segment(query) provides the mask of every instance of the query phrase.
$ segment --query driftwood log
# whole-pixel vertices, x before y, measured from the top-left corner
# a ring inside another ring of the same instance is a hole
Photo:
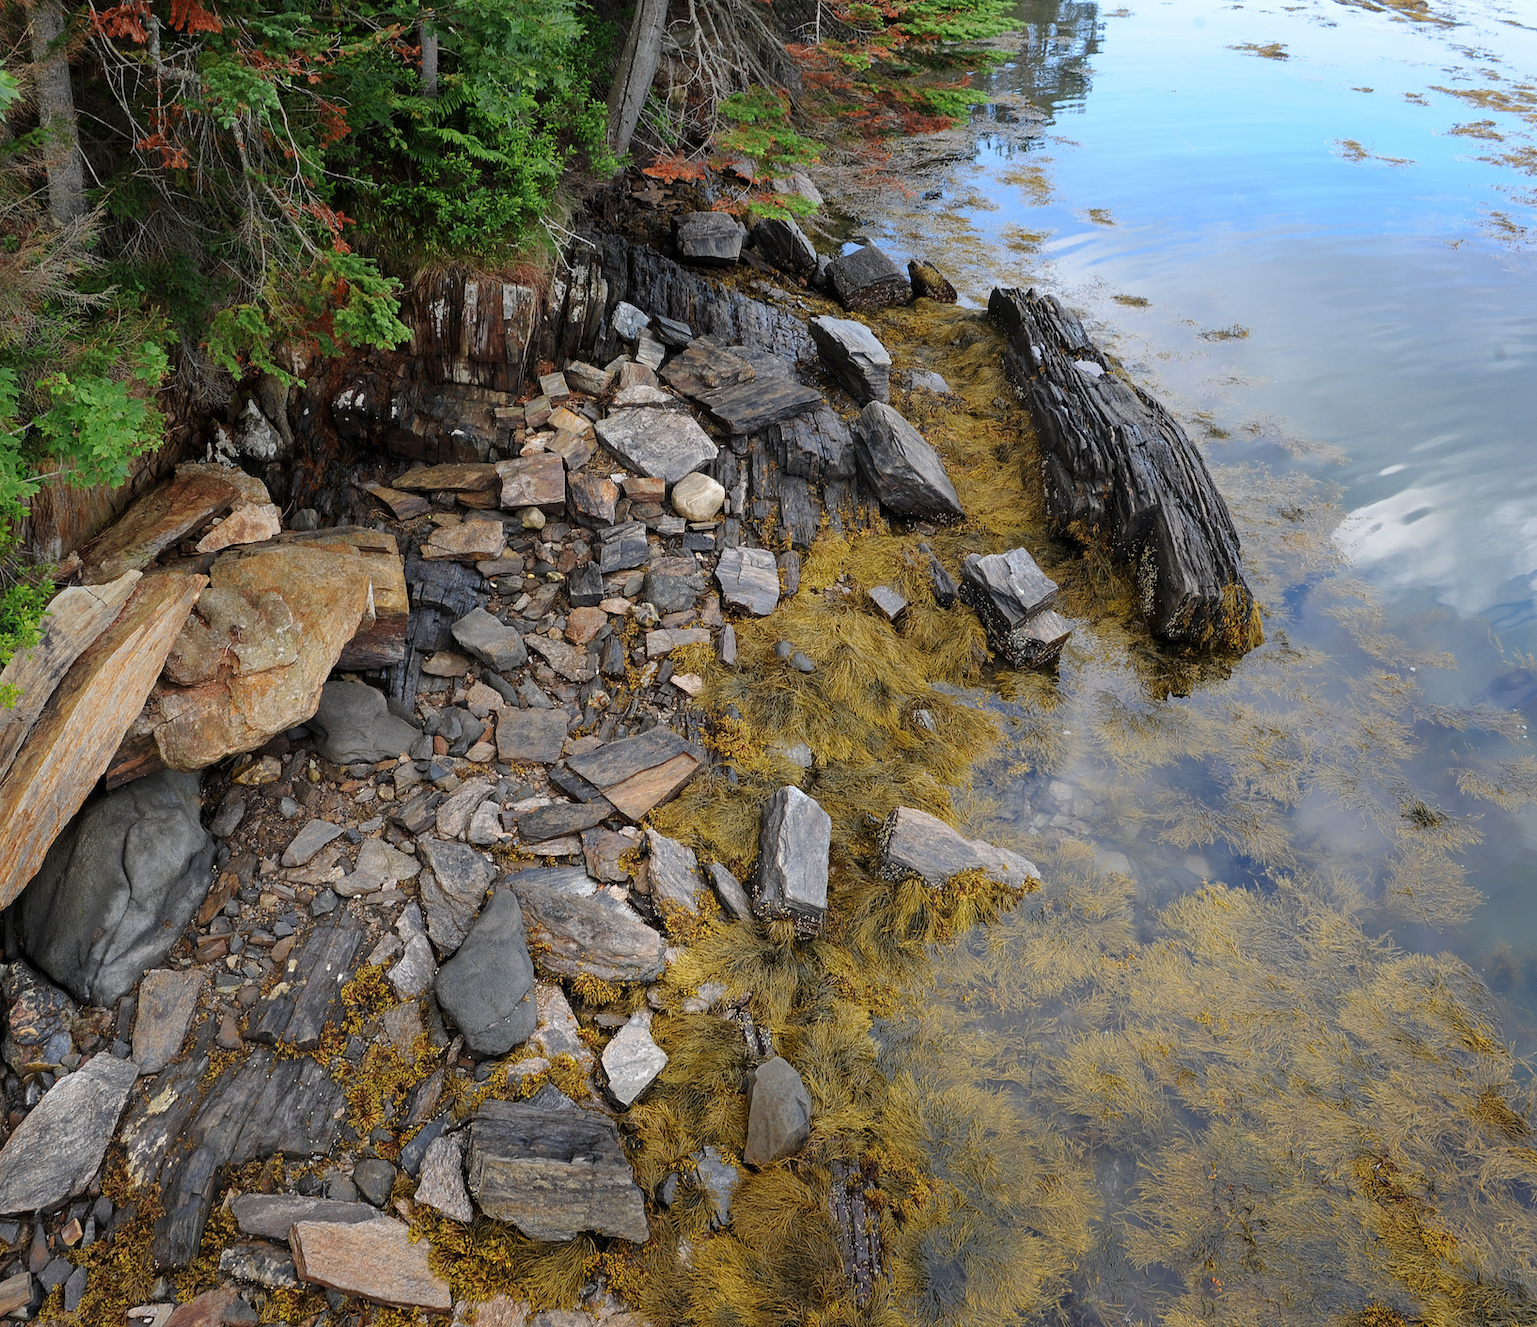
[[[1005,368],[1030,410],[1042,445],[1046,500],[1051,516],[1078,539],[1106,539],[1116,555],[1133,567],[1143,609],[1155,637],[1210,650],[1244,652],[1263,642],[1262,620],[1241,568],[1239,539],[1228,510],[1195,446],[1169,412],[1129,381],[1091,341],[1080,322],[1053,297],[1016,289],[993,289],[988,312],[1009,336]]]

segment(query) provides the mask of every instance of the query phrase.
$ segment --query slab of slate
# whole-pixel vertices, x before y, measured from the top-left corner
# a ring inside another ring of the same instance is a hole
[[[978,839],[968,839],[933,815],[911,808],[899,807],[887,817],[880,834],[882,876],[895,882],[916,874],[935,889],[962,871],[981,870],[992,878],[1020,888],[1042,877],[1034,864],[1015,853]]]
[[[717,389],[700,395],[698,399],[729,433],[748,434],[757,432],[790,417],[802,414],[826,403],[820,392],[789,377],[766,378],[759,374],[753,381]]]
[[[833,260],[828,269],[828,276],[836,296],[845,309],[862,312],[907,303],[911,293],[909,280],[888,256],[874,245],[868,245]]]
[[[295,836],[282,855],[281,864],[288,869],[305,866],[324,848],[345,832],[344,827],[336,825],[319,818],[312,818]]]
[[[550,512],[557,512],[564,506],[566,491],[566,464],[560,456],[546,452],[497,462],[495,468],[501,482],[500,505],[505,510],[515,510],[527,507],[535,507]]]
[[[757,912],[764,918],[788,917],[795,921],[798,933],[816,934],[826,910],[831,819],[814,799],[788,784],[777,790],[765,805],[762,813],[757,881]]]
[[[596,424],[598,437],[607,448],[632,468],[649,477],[673,483],[718,457],[718,448],[687,411],[636,407],[615,411]]]
[[[634,822],[640,820],[647,812],[678,792],[704,763],[701,750],[662,724],[648,732],[609,743],[593,751],[567,758],[566,766],[602,792],[619,812]]]
[[[503,1055],[534,1033],[538,1012],[531,997],[535,973],[529,954],[525,925],[518,899],[510,889],[495,890],[454,955],[439,972],[436,983],[436,997],[463,1035],[470,1049],[480,1055]]]
[[[872,330],[857,320],[820,316],[810,321],[809,330],[822,362],[852,396],[856,404],[862,406],[872,401],[889,402],[891,357]]]
[[[811,1103],[809,1094],[798,1072],[784,1058],[776,1056],[754,1069],[749,1089],[749,1112],[747,1138],[742,1158],[753,1166],[763,1166],[797,1153],[810,1137]]]
[[[744,609],[757,616],[766,616],[772,613],[780,599],[780,585],[777,563],[770,550],[739,547],[724,550],[720,555],[715,574],[725,602]]]
[[[451,633],[461,648],[485,665],[499,672],[511,671],[523,667],[527,662],[527,650],[521,635],[484,609],[479,607],[452,623]]]
[[[540,764],[550,764],[561,759],[569,721],[564,711],[536,709],[518,710],[504,708],[498,715],[496,738],[499,759],[505,762]]]
[[[286,1245],[287,1230],[284,1234],[285,1243],[281,1245],[264,1240],[248,1240],[222,1249],[219,1260],[219,1273],[232,1279],[273,1289],[297,1289],[301,1284],[295,1272],[292,1257]],[[369,1216],[376,1220],[379,1213],[369,1208]]]
[[[133,1060],[142,1076],[156,1074],[178,1053],[196,1011],[198,999],[208,975],[205,967],[174,971],[159,969],[146,974],[139,984],[137,1013],[133,1033]]]
[[[665,966],[665,944],[662,935],[650,927],[626,904],[601,891],[585,898],[531,882],[532,871],[509,876],[507,884],[517,895],[531,947],[539,951],[541,971],[572,979],[586,974],[611,983],[650,982],[659,977]]]
[[[701,211],[678,215],[675,221],[675,242],[680,256],[686,261],[704,266],[723,267],[735,265],[739,261],[741,248],[748,232],[729,212]]]
[[[289,1239],[299,1280],[382,1305],[447,1312],[453,1307],[449,1284],[431,1271],[428,1260],[431,1247],[427,1240],[412,1241],[410,1228],[404,1222],[382,1216],[371,1222],[354,1224],[315,1222],[296,1222]]]
[[[364,934],[361,922],[340,909],[313,930],[294,960],[296,967],[286,978],[287,991],[260,1000],[248,1019],[247,1039],[263,1045],[283,1044],[298,1050],[311,1050],[317,1047],[326,1022],[333,1016],[341,988],[349,977]]]
[[[1057,596],[1057,584],[1044,574],[1026,549],[1021,548],[985,557],[973,553],[964,560],[959,597],[976,611],[987,633],[990,647],[1015,667],[1041,667],[1054,663],[1072,631],[1071,623],[1050,609]]]
[[[294,1194],[273,1194],[245,1193],[231,1199],[230,1209],[242,1234],[251,1237],[287,1242],[290,1229],[297,1222],[355,1223],[377,1219],[378,1211],[368,1204],[360,1202],[343,1202]]]
[[[517,819],[517,831],[524,842],[531,844],[580,833],[597,825],[616,812],[607,799],[601,796],[586,803],[559,802],[522,813]]]
[[[425,836],[417,840],[418,851],[425,859],[432,873],[432,879],[422,876],[419,885],[430,938],[441,955],[453,954],[463,941],[486,896],[495,872],[480,851],[470,845]]]
[[[940,456],[908,421],[886,403],[871,401],[854,422],[853,435],[858,467],[884,507],[899,515],[943,521],[962,519],[965,514]]]
[[[817,265],[817,252],[812,243],[792,218],[766,218],[757,222],[751,232],[752,243],[760,257],[778,270],[794,275],[809,276],[815,272]]]
[[[694,851],[682,843],[647,828],[646,834],[649,847],[648,879],[651,886],[653,899],[664,907],[693,912],[699,908],[699,897],[705,886]]]

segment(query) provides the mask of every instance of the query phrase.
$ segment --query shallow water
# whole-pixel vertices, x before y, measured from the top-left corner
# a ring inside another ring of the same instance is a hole
[[[1219,5],[1175,0],[1107,12],[1092,4],[1024,0],[1023,35],[1000,40],[1005,62],[975,73],[985,103],[967,128],[902,144],[887,176],[905,182],[855,201],[861,232],[899,257],[929,256],[977,306],[993,285],[1040,285],[1063,296],[1198,439],[1235,514],[1269,639],[1230,672],[1175,677],[1112,620],[1082,621],[1054,685],[1003,677],[988,703],[1006,721],[1007,751],[981,771],[965,812],[972,828],[1038,858],[1044,891],[945,965],[936,999],[885,1029],[888,1072],[931,1076],[930,1154],[977,1219],[929,1249],[928,1316],[984,1322],[1049,1302],[1070,1321],[1535,1321],[1537,1159],[1525,1128],[1537,1041],[1537,772],[1525,726],[1537,715],[1537,435],[1529,402],[1537,342],[1537,14],[1512,3]],[[999,1113],[959,1141],[941,1116]],[[1014,1145],[977,1159],[977,1131]]]

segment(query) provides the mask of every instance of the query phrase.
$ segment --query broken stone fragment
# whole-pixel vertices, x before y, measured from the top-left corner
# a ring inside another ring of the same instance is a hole
[[[388,1306],[447,1312],[453,1307],[449,1284],[432,1272],[429,1264],[430,1242],[412,1240],[410,1227],[398,1220],[380,1216],[374,1221],[352,1224],[301,1221],[294,1224],[289,1238],[296,1272],[301,1281]]]
[[[513,511],[532,507],[554,513],[564,506],[566,494],[566,463],[561,456],[546,452],[499,462],[495,465],[501,480],[500,505],[504,510]]]
[[[379,1212],[365,1203],[337,1201],[294,1194],[276,1194],[244,1193],[231,1198],[230,1209],[240,1231],[247,1236],[286,1242],[293,1225],[302,1221],[332,1223],[354,1223],[377,1219]]]
[[[179,466],[172,480],[136,501],[111,525],[81,552],[81,583],[93,586],[114,580],[127,571],[144,569],[163,553],[242,501],[261,504],[271,501],[264,484],[237,469],[216,464],[190,463]]]
[[[1057,596],[1057,584],[1044,574],[1026,549],[1021,548],[990,556],[968,555],[963,564],[959,597],[975,609],[986,630],[991,648],[1015,667],[1041,667],[1054,662],[1071,633],[1071,624],[1050,609]]]
[[[131,989],[145,971],[162,961],[204,900],[211,883],[215,843],[201,824],[198,776],[163,770],[97,798],[58,836],[19,906],[19,937],[24,952],[43,970],[87,1004],[110,1005]]]
[[[915,297],[925,297],[939,302],[956,303],[958,296],[954,286],[932,263],[912,259],[908,264],[909,279]]]
[[[534,881],[537,872],[523,872],[508,877],[506,884],[517,894],[532,949],[538,952],[541,971],[570,979],[586,974],[609,983],[650,982],[659,977],[665,966],[665,944],[661,935],[650,927],[626,904],[603,892],[584,897],[559,891]]]
[[[55,1084],[19,1125],[0,1151],[0,1214],[40,1211],[83,1193],[100,1166],[139,1070],[133,1061],[99,1054]]]
[[[967,839],[938,818],[913,808],[899,807],[888,816],[881,830],[881,876],[896,882],[915,874],[935,889],[962,871],[982,870],[990,877],[1019,888],[1041,878],[1034,864],[1015,853],[978,839]]]
[[[535,981],[521,909],[514,893],[506,888],[494,891],[452,958],[439,971],[435,987],[438,1000],[463,1035],[469,1048],[480,1055],[500,1056],[528,1039],[537,1024],[537,1009],[530,995]]]
[[[854,423],[853,436],[860,470],[884,507],[899,515],[945,521],[963,519],[965,514],[941,459],[920,433],[888,404],[871,401]]]
[[[139,985],[137,1014],[132,1037],[132,1058],[142,1075],[156,1074],[176,1056],[196,1011],[198,999],[207,978],[207,969],[175,970],[157,970],[146,973]]]
[[[637,407],[614,411],[597,424],[597,433],[604,446],[632,468],[647,476],[674,483],[716,458],[719,449],[687,411]]]
[[[464,1137],[460,1134],[442,1134],[429,1144],[423,1158],[418,1182],[413,1201],[434,1208],[451,1219],[466,1224],[473,1220],[473,1210],[465,1182],[463,1161]]]
[[[796,381],[787,363],[785,373],[769,374],[759,371],[754,381],[718,389],[699,395],[698,400],[729,433],[741,435],[758,432],[772,425],[822,406],[826,403],[820,391]]]
[[[779,603],[780,587],[777,562],[771,550],[739,547],[726,549],[720,556],[715,573],[725,602],[744,609],[757,616],[768,616]]]
[[[501,484],[495,464],[469,462],[413,467],[394,481],[392,488],[414,492],[449,492],[459,494],[494,494]]]
[[[909,281],[886,254],[873,245],[867,245],[851,253],[834,259],[828,269],[828,277],[836,297],[846,310],[862,312],[907,303],[911,293]]]
[[[711,883],[728,915],[734,920],[747,920],[752,914],[751,903],[744,888],[730,870],[720,863],[712,863],[709,869]]]
[[[632,1105],[667,1065],[669,1056],[653,1041],[650,1030],[652,1017],[650,1009],[635,1012],[604,1049],[602,1060],[610,1095],[619,1106],[627,1108]]]
[[[784,1058],[776,1056],[754,1069],[749,1089],[749,1111],[747,1137],[742,1156],[749,1165],[761,1167],[795,1154],[804,1146],[810,1135],[811,1105],[809,1094],[798,1072]]]
[[[432,875],[421,876],[419,885],[422,903],[426,912],[428,934],[440,954],[451,955],[459,948],[480,908],[492,879],[492,868],[483,855],[471,845],[427,837],[417,839],[418,852],[425,858]]]
[[[675,219],[675,238],[679,255],[686,261],[706,266],[730,267],[739,261],[741,248],[746,236],[746,229],[729,212],[701,211],[682,214]]]
[[[452,623],[451,632],[456,642],[473,657],[498,672],[508,672],[523,667],[527,662],[527,650],[522,636],[483,608],[478,607]]]
[[[817,264],[816,248],[792,218],[766,218],[756,223],[751,233],[754,247],[760,256],[777,270],[799,276],[809,276],[815,272]]]
[[[514,763],[549,764],[561,759],[568,722],[564,710],[536,709],[517,710],[506,708],[499,712],[496,733],[498,759]]]
[[[455,523],[435,527],[427,543],[422,546],[422,558],[430,560],[454,560],[469,563],[501,557],[505,547],[505,530],[500,520],[468,519]]]
[[[887,586],[877,586],[868,591],[870,599],[888,620],[895,621],[908,606],[908,601],[896,590]]]
[[[649,847],[649,863],[648,874],[653,896],[663,907],[692,912],[698,911],[700,894],[706,889],[699,871],[697,859],[692,849],[651,829],[646,830]]]
[[[795,920],[797,931],[815,935],[826,912],[831,827],[831,819],[815,800],[789,784],[776,791],[763,808],[756,893],[757,914],[765,918],[788,917]]]
[[[667,727],[659,725],[648,732],[605,745],[590,752],[569,757],[566,765],[604,794],[620,813],[637,822],[649,811],[677,793],[702,766],[703,752]]]
[[[277,536],[282,530],[279,508],[273,503],[249,504],[242,503],[233,508],[229,515],[216,522],[195,546],[196,553],[215,552],[232,546],[263,542]]]
[[[336,764],[373,763],[396,758],[408,752],[421,736],[421,729],[390,712],[384,693],[364,684],[332,680],[323,686],[318,708],[307,724],[316,739],[316,749],[323,758]]]
[[[468,1163],[470,1191],[486,1214],[516,1226],[528,1238],[543,1241],[567,1241],[585,1230],[642,1244],[649,1236],[643,1197],[622,1149],[615,1122],[596,1112],[582,1110],[552,1086],[525,1102],[485,1101],[472,1125]]]
[[[305,824],[290,842],[281,859],[281,864],[287,868],[304,867],[326,846],[345,833],[344,827],[314,817]]]
[[[871,401],[890,402],[889,378],[892,361],[889,354],[872,331],[861,322],[821,315],[810,322],[809,329],[823,363],[851,395],[857,405],[863,406]]]

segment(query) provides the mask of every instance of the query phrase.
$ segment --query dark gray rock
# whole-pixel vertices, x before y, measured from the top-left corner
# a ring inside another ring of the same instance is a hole
[[[690,557],[664,558],[651,565],[646,574],[642,598],[651,603],[663,614],[691,610],[707,587],[706,576],[694,558]]]
[[[692,343],[694,336],[692,329],[687,323],[660,315],[656,315],[653,320],[656,337],[666,346],[673,349],[685,349]]]
[[[874,333],[863,324],[854,320],[820,316],[810,322],[810,331],[823,363],[861,407],[872,401],[889,402],[891,357]]]
[[[889,405],[881,402],[870,402],[855,421],[853,431],[857,460],[863,476],[884,507],[899,515],[943,521],[962,519],[965,514],[941,459],[919,432]]]
[[[528,1039],[537,1024],[537,1009],[531,994],[535,976],[529,953],[522,912],[515,894],[507,888],[495,890],[458,949],[437,975],[436,992],[440,1005],[464,1035],[467,1046],[479,1055],[500,1056]]]
[[[826,273],[836,296],[845,309],[862,312],[906,303],[911,295],[909,280],[887,255],[873,245],[868,245],[849,254],[833,259]]]
[[[568,724],[565,712],[551,708],[533,708],[522,710],[503,708],[498,718],[496,737],[499,759],[507,762],[549,764],[560,759],[564,748]]]
[[[843,419],[828,407],[824,406],[780,423],[780,432],[785,448],[787,474],[820,483],[830,480],[851,479],[857,472],[857,461],[849,430]]]
[[[772,376],[759,372],[752,380],[701,394],[698,399],[731,434],[753,434],[774,424],[824,405],[826,401],[817,389],[804,385],[788,374]]]
[[[285,1241],[292,1225],[300,1221],[346,1222],[351,1223],[377,1219],[378,1212],[364,1203],[345,1203],[294,1194],[271,1195],[249,1193],[236,1196],[229,1205],[240,1232],[247,1236]]]
[[[734,920],[745,920],[751,916],[751,903],[744,888],[734,875],[721,863],[712,863],[709,869],[710,880],[728,915]]]
[[[133,1030],[133,1059],[143,1076],[158,1073],[178,1052],[195,1013],[199,996],[207,977],[207,968],[184,970],[157,970],[147,973],[139,985],[137,1015]]]
[[[165,957],[206,896],[211,881],[215,842],[201,825],[198,775],[164,770],[135,781],[90,802],[56,839],[37,875],[20,897],[19,937],[23,950],[40,969],[84,1003],[110,1006]]]
[[[139,1070],[132,1061],[97,1054],[76,1071],[61,1078],[24,1119],[0,1151],[0,1213],[8,1214],[43,1210],[84,1192],[99,1168]]]
[[[358,1162],[353,1169],[352,1180],[361,1196],[376,1208],[383,1207],[389,1199],[397,1169],[389,1162],[379,1158],[369,1158]]]
[[[616,410],[597,423],[596,431],[604,446],[642,475],[673,483],[716,458],[719,450],[691,415],[680,409],[637,407]],[[605,544],[603,567],[605,573],[617,568],[610,568]]]
[[[219,810],[209,824],[209,831],[217,838],[226,838],[233,834],[243,821],[247,808],[247,803],[244,797],[232,793],[226,795],[220,806]]]
[[[708,266],[731,266],[739,261],[741,247],[747,232],[734,217],[724,212],[704,211],[682,214],[675,221],[675,238],[679,255],[686,261]]]
[[[964,560],[959,597],[975,609],[987,633],[991,648],[1013,667],[1042,667],[1055,662],[1072,631],[1071,623],[1051,610],[1057,595],[1057,584],[1044,574],[1026,549],[1021,548],[986,556],[971,554]]]
[[[758,914],[766,918],[789,917],[795,921],[798,933],[816,934],[826,910],[831,819],[814,799],[788,784],[775,792],[763,808],[756,893]]]
[[[63,1308],[66,1313],[74,1313],[78,1308],[85,1294],[89,1281],[89,1270],[84,1266],[77,1266],[72,1270],[64,1284],[63,1297]]]
[[[753,1073],[749,1089],[749,1110],[747,1138],[742,1156],[749,1165],[761,1167],[797,1153],[809,1139],[811,1111],[809,1094],[800,1076],[785,1059],[776,1056],[758,1067]]]
[[[469,654],[480,662],[500,673],[522,668],[528,661],[527,650],[521,635],[481,607],[452,623],[451,632],[456,642]]]
[[[16,961],[5,972],[3,986],[6,1003],[6,1027],[3,1045],[4,1060],[19,1077],[28,1073],[31,1064],[57,1065],[74,1049],[70,1030],[79,1014],[79,1008],[64,991],[48,982],[24,962]]]
[[[426,914],[428,934],[440,954],[452,955],[463,942],[481,906],[494,874],[492,867],[480,851],[468,844],[425,837],[417,839],[417,848],[431,870],[431,878],[419,877],[422,904]]]
[[[586,1230],[643,1244],[649,1234],[643,1197],[624,1154],[615,1122],[598,1112],[582,1110],[551,1086],[525,1102],[486,1101],[471,1128],[468,1162],[469,1189],[484,1212],[498,1220],[511,1223],[530,1239],[563,1242]]]
[[[780,599],[780,584],[776,560],[771,550],[738,548],[722,551],[716,569],[716,577],[720,585],[723,600],[727,603],[745,609],[756,616],[766,616],[773,612]]]
[[[1040,873],[1032,862],[1010,851],[979,840],[967,839],[935,816],[912,808],[899,807],[888,816],[881,831],[881,875],[896,882],[915,874],[935,889],[962,871],[981,869],[991,877],[1012,886],[1025,886],[1030,880],[1040,881]]]
[[[323,685],[319,708],[307,724],[316,739],[316,749],[322,757],[337,764],[372,763],[395,758],[408,751],[421,735],[421,729],[390,712],[385,696],[376,689],[360,683],[333,681]]]
[[[526,844],[538,844],[593,828],[614,813],[614,807],[605,799],[600,797],[586,803],[555,803],[523,813],[517,820],[517,830],[520,837]]]
[[[812,243],[792,218],[766,218],[756,223],[751,233],[754,247],[763,259],[778,270],[800,276],[812,276],[817,270],[817,253]]]
[[[596,563],[588,562],[580,565],[574,569],[568,582],[569,599],[572,607],[597,607],[606,596],[600,567]]]

